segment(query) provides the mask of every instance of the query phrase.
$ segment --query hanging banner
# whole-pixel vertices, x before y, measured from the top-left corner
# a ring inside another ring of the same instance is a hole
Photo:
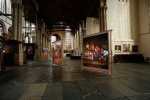
[[[107,32],[103,32],[90,35],[83,38],[83,42],[82,61],[83,66],[82,69],[85,70],[94,71],[106,74],[111,74],[112,66],[111,47],[111,43],[110,45],[111,38],[110,31],[105,31]]]
[[[55,64],[62,65],[63,61],[62,48],[62,41],[60,40],[61,41],[52,42],[52,46],[53,56],[53,63]]]

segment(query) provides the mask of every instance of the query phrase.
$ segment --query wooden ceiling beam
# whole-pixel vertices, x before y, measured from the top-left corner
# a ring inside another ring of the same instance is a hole
[[[32,7],[35,12],[35,13],[39,15],[39,14],[36,8],[36,5],[34,5],[32,0],[29,0],[30,3]]]
[[[87,15],[89,15],[92,10],[95,6],[97,4],[98,0],[96,1],[95,2],[92,6],[90,10],[88,11]],[[100,3],[99,2],[99,4],[100,4]],[[97,11],[97,13],[98,13],[98,12]]]

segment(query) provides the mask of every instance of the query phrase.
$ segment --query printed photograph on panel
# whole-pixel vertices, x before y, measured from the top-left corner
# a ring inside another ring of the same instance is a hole
[[[138,45],[133,45],[132,48],[132,52],[138,52]]]
[[[120,53],[121,51],[121,45],[115,45],[115,51],[116,53]]]
[[[108,53],[109,55],[108,50],[108,33],[103,33],[105,34],[101,34],[94,36],[83,38],[83,54],[82,52],[83,56],[83,66],[88,67],[99,68],[104,69],[108,69],[108,57],[109,57]]]
[[[130,44],[123,44],[123,51],[126,52],[130,52]]]
[[[53,49],[53,62],[57,64],[62,64],[62,58],[61,55],[62,57],[61,50],[61,46],[62,48],[61,43],[61,41],[56,41],[58,42],[54,42],[52,43]]]

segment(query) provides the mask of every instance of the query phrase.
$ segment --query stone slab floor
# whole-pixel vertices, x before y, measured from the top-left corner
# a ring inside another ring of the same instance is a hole
[[[102,75],[87,71],[81,71],[81,61],[79,60],[70,60],[69,58],[65,58],[63,66],[60,66],[52,65],[52,61],[50,60],[32,61],[28,61],[28,63],[24,65],[20,66],[11,67],[7,67],[5,72],[0,71],[0,100],[150,100],[150,63],[115,63],[113,64],[113,68],[112,75]]]

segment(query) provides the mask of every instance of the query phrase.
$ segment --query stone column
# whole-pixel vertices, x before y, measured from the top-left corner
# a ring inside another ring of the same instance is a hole
[[[45,47],[45,35],[42,35],[43,41],[43,47]]]
[[[52,47],[51,42],[51,38],[49,38],[49,49],[50,53],[49,56],[52,56]]]
[[[76,32],[74,35],[74,50],[76,47]]]
[[[77,48],[77,33],[75,33],[75,48]]]
[[[77,47],[79,47],[79,39],[80,41],[79,35],[79,31],[77,31],[77,39],[78,43],[77,41]]]
[[[38,29],[37,28],[36,35],[36,41],[37,39],[36,43],[38,46],[38,48],[36,50],[36,60],[41,60],[42,49],[41,45],[42,47],[41,42],[41,31]]]
[[[47,45],[49,51],[49,38],[47,38]]]
[[[44,38],[45,42],[44,46],[45,44],[45,48],[47,48],[47,39],[45,34]],[[45,56],[46,52],[46,50],[44,53]],[[45,57],[45,59],[46,59],[46,58]]]
[[[79,28],[78,34],[79,36],[78,35],[79,41],[79,48],[81,45],[81,40],[80,42],[81,38],[81,33]]]
[[[99,16],[99,23],[100,21],[99,26],[99,31],[102,32],[107,30],[107,23],[106,12],[107,8],[106,4],[106,0],[100,0],[100,7],[98,8]]]
[[[41,47],[43,48],[43,35],[42,33],[42,37],[41,40],[42,38],[42,43]]]
[[[47,47],[47,37],[45,35],[45,47]]]
[[[47,37],[47,44],[48,52],[47,50],[48,56],[49,59],[49,39]]]
[[[47,45],[49,51],[49,39],[47,37]]]
[[[12,39],[17,40],[17,26],[18,22],[17,24],[18,17],[17,19],[18,15],[18,11],[17,8],[18,10],[17,2],[13,2],[12,5],[13,12],[12,13],[13,17],[12,15]]]
[[[83,29],[81,25],[80,27],[80,31],[79,29],[80,33],[80,41],[81,53],[82,51],[83,41],[82,37],[83,39]]]
[[[19,42],[20,40],[22,42],[23,41],[22,38],[22,20],[23,16],[22,18],[23,6],[20,4],[18,4],[18,22],[17,26],[18,24],[17,28],[17,32],[18,36],[17,37]],[[23,48],[22,44],[23,43],[19,44],[19,61],[20,65],[23,65]]]

